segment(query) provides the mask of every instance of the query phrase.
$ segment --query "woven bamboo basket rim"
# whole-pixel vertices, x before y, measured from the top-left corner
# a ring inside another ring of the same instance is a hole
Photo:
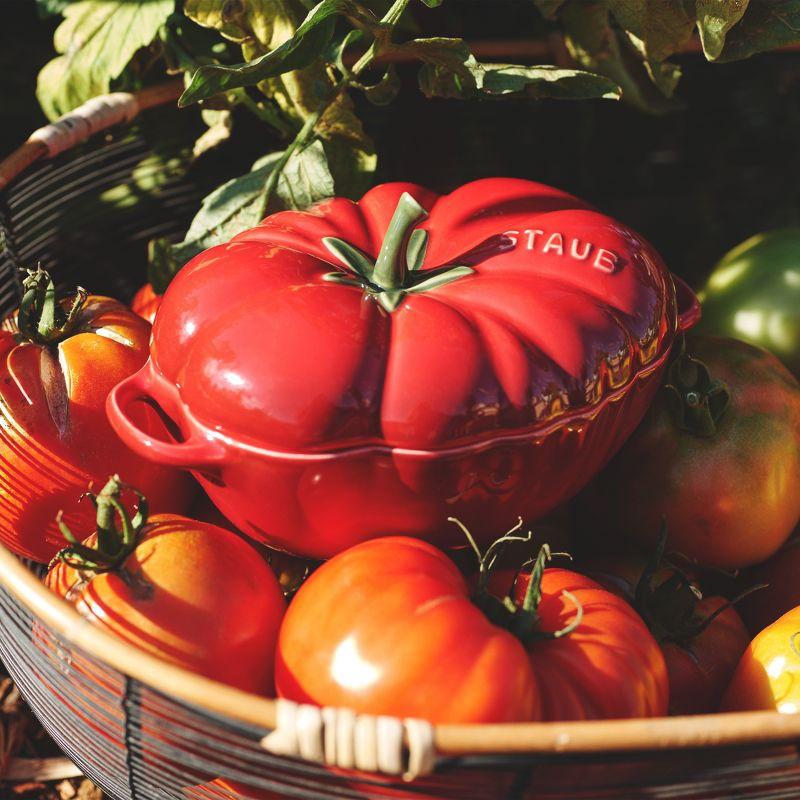
[[[701,747],[780,744],[800,739],[800,714],[782,714],[775,711],[750,711],[723,714],[582,722],[542,722],[495,724],[442,724],[434,726],[434,747],[437,754],[445,756],[504,754],[568,755],[683,750]],[[8,593],[64,640],[117,671],[157,691],[200,709],[257,727],[274,728],[276,724],[276,702],[269,698],[248,693],[183,669],[120,640],[83,618],[71,604],[51,592],[12,552],[0,544],[0,583]],[[31,165],[48,156],[47,147],[40,141],[30,139],[0,163],[0,192]],[[139,111],[175,101],[183,89],[182,81],[172,81],[145,89],[135,95]]]

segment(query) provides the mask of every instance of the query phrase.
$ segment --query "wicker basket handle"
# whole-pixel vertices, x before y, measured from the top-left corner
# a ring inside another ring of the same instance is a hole
[[[342,769],[398,775],[409,781],[433,771],[436,763],[433,728],[429,722],[419,719],[400,719],[392,717],[357,714],[351,710],[294,703],[285,699],[278,699],[276,703],[277,723],[275,730],[263,738],[261,743],[264,748],[275,755],[297,757]]]
[[[93,135],[123,122],[129,122],[141,112],[147,109],[173,102],[179,97],[183,89],[183,81],[172,80],[165,83],[148,87],[134,94],[116,93],[96,97],[56,121],[34,132],[23,145],[6,158],[0,161],[0,191],[4,188],[26,169],[38,160],[51,157],[75,146]]]
[[[219,463],[226,457],[227,452],[223,443],[217,439],[204,435],[189,424],[179,425],[178,420],[188,423],[182,410],[176,387],[159,375],[149,359],[144,367],[118,384],[109,394],[106,405],[107,416],[113,428],[127,446],[141,457],[165,465],[184,469],[207,471]],[[174,442],[164,441],[141,429],[129,415],[131,405],[137,401],[144,401],[155,407],[182,432],[188,428],[193,431],[184,441]]]
[[[94,134],[118,124],[131,122],[139,113],[139,105],[135,95],[122,91],[92,98],[78,108],[53,123],[38,129],[29,137],[29,141],[43,143],[48,151],[48,157],[53,157],[86,141]]]

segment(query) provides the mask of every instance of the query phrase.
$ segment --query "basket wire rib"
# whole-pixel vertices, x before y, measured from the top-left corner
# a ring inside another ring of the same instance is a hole
[[[36,715],[66,754],[114,800],[261,800],[272,797],[305,800],[359,800],[363,798],[396,798],[400,800],[526,800],[555,798],[630,798],[634,800],[720,800],[731,797],[770,800],[800,797],[800,762],[795,744],[731,748],[725,751],[653,752],[466,755],[439,759],[437,773],[413,782],[336,770],[267,753],[259,743],[269,730],[175,699],[103,663],[101,659],[71,644],[28,609],[5,587],[0,585],[0,656]],[[181,234],[200,199],[189,180],[166,176],[148,202],[117,202],[108,192],[122,182],[134,192],[143,160],[155,150],[144,126],[134,123],[30,168],[0,193],[0,314],[14,309],[20,297],[19,269],[40,263],[51,271],[61,288],[82,284],[94,291],[128,297],[144,281],[145,245],[150,236]],[[211,785],[218,776],[244,784],[241,796]]]

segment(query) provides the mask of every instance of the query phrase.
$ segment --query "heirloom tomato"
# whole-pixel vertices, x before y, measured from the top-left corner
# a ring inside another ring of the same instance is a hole
[[[758,634],[744,652],[722,700],[721,711],[762,710],[776,710],[782,713],[800,713],[800,606],[785,614]]]
[[[702,336],[688,340],[687,347],[670,365],[666,383],[643,421],[618,454],[585,492],[578,506],[578,526],[587,549],[620,548],[632,543],[642,551],[653,552],[662,518],[669,528],[669,549],[701,564],[733,570],[757,563],[776,553],[800,519],[800,385],[776,357],[764,350],[733,339]]]
[[[0,338],[0,541],[20,555],[46,563],[64,543],[54,520],[59,509],[64,509],[66,521],[77,529],[91,525],[93,517],[88,504],[78,505],[78,497],[91,481],[104,481],[116,469],[122,470],[151,497],[154,509],[185,512],[191,497],[191,483],[182,472],[154,464],[133,454],[119,439],[105,418],[105,399],[114,385],[141,367],[147,357],[151,326],[114,299],[90,295],[80,288],[72,297],[57,299],[53,282],[44,270],[30,271],[24,282],[24,295],[18,312],[5,320]],[[141,424],[156,438],[166,438],[166,429],[155,411],[140,403],[132,410]]]
[[[275,646],[278,629],[285,610],[285,600],[270,567],[249,544],[231,532],[214,525],[167,513],[149,518],[146,500],[140,493],[135,515],[131,518],[121,502],[124,485],[113,476],[98,495],[88,495],[97,510],[97,531],[80,544],[61,520],[62,529],[69,542],[54,561],[45,581],[50,589],[73,603],[82,616],[132,645],[199,674],[248,691],[272,696]]]
[[[171,281],[154,322],[150,362],[111,393],[108,416],[128,445],[145,458],[192,470],[220,510],[244,533],[275,548],[314,558],[327,558],[359,542],[391,532],[408,534],[447,548],[462,543],[444,520],[454,513],[478,530],[510,526],[518,515],[536,520],[580,490],[634,430],[654,395],[677,333],[694,323],[699,309],[690,289],[677,283],[651,245],[627,227],[558,189],[523,180],[487,179],[468,184],[443,197],[419,185],[395,183],[374,187],[358,203],[335,197],[303,212],[284,211],[193,258]],[[157,404],[181,432],[180,441],[158,442],[131,421],[126,408],[138,398]]]
[[[489,567],[497,553],[497,542],[482,558],[477,590],[471,594],[467,582],[444,553],[422,541],[404,537],[389,537],[360,544],[324,563],[297,592],[281,628],[276,665],[276,684],[279,695],[298,702],[353,708],[356,712],[403,717],[423,717],[435,723],[506,722],[542,719],[555,720],[659,715],[667,711],[666,671],[659,647],[630,606],[587,578],[565,570],[544,568],[547,550],[541,552],[532,575],[520,575],[512,600],[495,598],[488,583]],[[510,590],[516,573],[506,571],[492,576]]]
[[[145,320],[152,324],[155,318],[156,313],[161,304],[163,295],[157,294],[153,288],[152,284],[148,283],[142,286],[136,293],[131,302],[131,309]]]
[[[775,354],[796,376],[800,378],[800,228],[791,228],[754,236],[729,252],[715,268],[700,295],[703,312],[699,330],[705,333],[734,337],[765,348]]]
[[[797,533],[771,558],[746,573],[746,580],[751,583],[763,584],[765,588],[745,598],[741,607],[743,617],[753,633],[758,633],[790,610],[800,605],[800,532]]]
[[[670,713],[677,714],[710,713],[717,710],[722,695],[741,656],[751,639],[733,604],[721,596],[704,597],[696,583],[680,569],[662,560],[663,548],[662,542],[651,560],[639,555],[594,560],[581,568],[602,585],[627,600],[638,612],[661,647],[665,659],[669,681]]]

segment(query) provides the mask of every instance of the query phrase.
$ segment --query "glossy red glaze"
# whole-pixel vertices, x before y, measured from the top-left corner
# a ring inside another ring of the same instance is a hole
[[[488,179],[466,185],[442,198],[421,186],[397,183],[375,187],[358,203],[335,198],[304,213],[284,212],[195,258],[172,281],[155,322],[150,364],[116,391],[108,404],[112,423],[132,448],[154,460],[195,470],[215,503],[241,530],[276,547],[324,558],[359,541],[398,530],[448,546],[458,539],[445,517],[454,513],[487,538],[522,516],[536,518],[579,490],[620,446],[647,409],[677,329],[691,326],[698,314],[695,298],[685,289],[686,307],[678,318],[673,281],[655,250],[633,231],[564,192],[524,180]],[[391,314],[367,290],[326,280],[330,273],[348,274],[340,259],[326,248],[323,239],[336,236],[375,259],[402,193],[411,194],[430,214],[418,227],[430,235],[420,275],[440,267],[466,264],[473,272],[427,292],[405,294]],[[185,437],[182,443],[161,443],[137,430],[126,417],[127,404],[138,396],[155,400],[174,419]]]

